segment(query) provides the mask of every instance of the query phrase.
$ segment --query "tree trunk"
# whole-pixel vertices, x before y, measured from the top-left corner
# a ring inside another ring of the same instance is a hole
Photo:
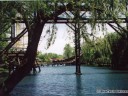
[[[39,42],[43,27],[44,27],[46,21],[54,18],[58,18],[56,17],[65,11],[70,8],[70,10],[73,8],[71,4],[67,4],[65,8],[65,5],[64,7],[60,6],[58,8],[54,13],[48,16],[42,16],[41,14],[43,13],[39,14],[37,12],[37,18],[39,21],[35,26],[32,36],[32,39],[31,39],[29,44],[28,45],[27,51],[25,56],[26,58],[26,63],[24,63],[24,65],[13,72],[7,79],[0,87],[0,96],[4,96],[13,90],[14,87],[29,73],[33,66],[33,64],[35,60],[37,49],[38,44]],[[43,21],[43,23],[40,23],[40,19],[44,20]],[[39,17],[41,16],[41,18]]]
[[[112,48],[112,69],[121,70],[127,70],[128,68],[128,46],[127,42],[128,40],[124,38],[120,38],[120,39],[113,43]]]
[[[27,54],[25,60],[25,62],[23,66],[15,70],[7,79],[1,86],[0,91],[0,96],[4,96],[10,93],[17,84],[30,72],[33,66],[33,64],[35,60],[37,49],[40,38],[42,31],[43,28],[45,23],[40,23],[38,22],[35,26],[32,38],[31,40],[32,40],[28,45],[27,51],[26,54]]]

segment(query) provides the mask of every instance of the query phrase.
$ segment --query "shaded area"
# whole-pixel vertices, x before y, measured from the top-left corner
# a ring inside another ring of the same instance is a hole
[[[0,85],[8,76],[8,70],[3,68],[0,68]]]

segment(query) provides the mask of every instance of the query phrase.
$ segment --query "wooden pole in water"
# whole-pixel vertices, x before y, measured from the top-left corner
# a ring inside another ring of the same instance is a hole
[[[80,54],[81,50],[80,45],[80,22],[79,21],[80,17],[80,13],[79,9],[77,9],[75,15],[76,22],[75,23],[75,55],[76,63],[75,61],[76,65],[76,75],[81,75],[81,70],[80,65],[81,67],[80,58]]]

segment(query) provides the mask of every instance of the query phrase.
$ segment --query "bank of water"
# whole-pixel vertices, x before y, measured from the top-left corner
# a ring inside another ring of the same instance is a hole
[[[14,89],[11,93],[10,96],[128,96],[128,94],[124,93],[126,94],[118,93],[120,94],[114,93],[98,93],[99,91],[112,90],[128,90],[128,71],[121,71],[111,70],[107,68],[99,67],[90,67],[82,66],[81,68],[82,74],[81,76],[77,76],[73,73],[75,73],[75,66],[61,66],[57,67],[44,67],[40,68],[43,70],[39,73],[35,74],[30,74],[23,79]]]

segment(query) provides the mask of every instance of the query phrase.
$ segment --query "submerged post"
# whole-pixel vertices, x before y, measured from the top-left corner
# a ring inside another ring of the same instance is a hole
[[[77,9],[75,15],[75,22],[76,20],[75,25],[75,55],[76,63],[75,61],[76,65],[76,75],[81,75],[81,70],[80,65],[81,67],[80,58],[81,49],[80,44],[80,21],[79,23],[80,16],[80,12],[78,8]]]
[[[80,54],[81,50],[80,45],[80,29],[78,28],[76,29],[75,30],[75,56],[76,62],[75,60],[76,66],[76,73],[77,75],[81,75],[81,70],[80,65],[81,67],[80,58]]]

